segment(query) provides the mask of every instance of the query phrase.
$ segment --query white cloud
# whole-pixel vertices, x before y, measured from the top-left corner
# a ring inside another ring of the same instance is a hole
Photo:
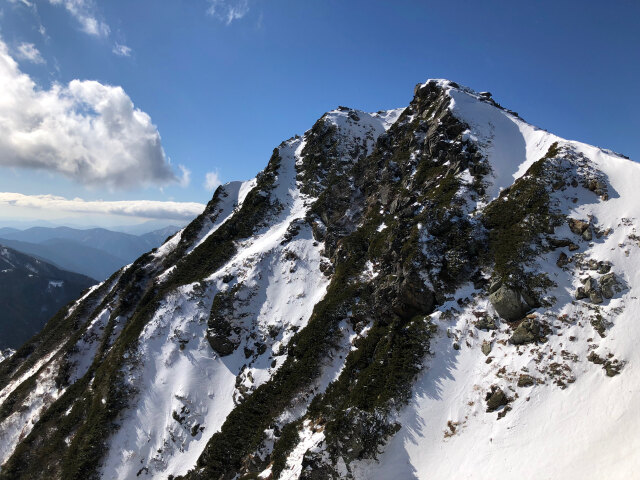
[[[147,218],[185,220],[192,219],[204,210],[205,205],[193,202],[152,201],[148,200],[130,201],[86,201],[80,198],[68,199],[63,197],[51,195],[26,195],[18,193],[0,192],[0,207],[8,207],[38,209],[59,212],[64,212],[88,214],[117,215]]]
[[[121,87],[105,85],[95,81],[72,80],[68,85],[55,84],[48,90],[40,89],[29,76],[21,72],[17,64],[9,54],[6,44],[0,40],[0,141],[0,166],[46,170],[64,175],[82,184],[103,186],[109,188],[129,188],[152,185],[162,185],[181,182],[165,155],[160,136],[149,115],[135,107],[131,100]]]
[[[112,50],[114,54],[115,54],[119,56],[128,57],[132,54],[132,49],[128,46],[116,43]]]
[[[20,3],[27,7],[32,8],[34,7],[34,3],[28,0],[9,0],[9,3],[14,3],[12,4]]]
[[[188,169],[183,165],[178,165],[178,167],[181,172],[181,177],[179,182],[182,187],[186,187],[189,186],[191,177],[191,171]]]
[[[40,52],[33,43],[23,43],[18,46],[16,55],[18,58],[26,60],[36,64],[41,64],[45,62]]]
[[[49,0],[50,3],[56,5],[63,5],[68,12],[79,22],[82,30],[87,34],[100,37],[107,37],[110,32],[109,26],[105,23],[97,18],[95,11],[95,6],[93,0]]]
[[[209,0],[209,6],[207,13],[228,25],[234,21],[243,18],[249,11],[249,0]]]
[[[213,171],[215,172],[210,172],[206,173],[205,178],[204,187],[209,191],[214,191],[221,183],[218,171]]]

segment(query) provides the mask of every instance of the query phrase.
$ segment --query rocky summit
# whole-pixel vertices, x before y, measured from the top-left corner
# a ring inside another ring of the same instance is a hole
[[[531,125],[501,105],[487,92],[477,93],[448,80],[431,80],[417,86],[407,108],[372,113],[341,107],[322,116],[305,134],[285,141],[275,148],[265,169],[252,180],[220,186],[202,214],[172,237],[59,311],[39,334],[0,362],[0,479],[256,479],[631,478],[640,468],[640,348],[640,235],[640,166],[619,154],[561,138]]]

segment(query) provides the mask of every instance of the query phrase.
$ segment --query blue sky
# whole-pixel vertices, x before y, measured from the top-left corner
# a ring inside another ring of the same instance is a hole
[[[251,178],[265,166],[273,148],[283,140],[305,131],[325,112],[341,104],[370,111],[405,106],[411,99],[414,85],[429,78],[448,78],[478,90],[490,90],[496,100],[531,122],[564,137],[602,146],[639,159],[640,97],[637,87],[640,70],[640,4],[636,1],[437,1],[421,1],[133,0],[0,0],[0,37],[7,55],[18,64],[0,80],[8,83],[32,80],[34,93],[27,94],[35,109],[47,108],[53,95],[61,113],[51,117],[55,146],[5,146],[10,152],[0,159],[0,192],[18,193],[28,197],[50,195],[94,202],[84,206],[85,214],[147,215],[141,200],[170,202],[167,215],[184,219],[199,207],[183,202],[207,203],[212,191],[204,185],[207,172],[212,183]],[[57,203],[41,198],[27,209],[9,205],[0,195],[0,218],[70,216],[63,200]],[[16,115],[15,128],[29,124],[20,105],[25,91],[15,88],[15,108],[4,115]],[[99,136],[116,124],[124,124],[125,141]],[[105,124],[96,126],[90,119],[105,104]],[[119,208],[101,208],[100,202],[128,201]],[[69,158],[91,158],[81,169]],[[86,138],[66,138],[87,127]],[[123,115],[109,124],[110,111],[117,110]],[[164,216],[161,204],[152,204],[156,216]],[[0,129],[0,154],[4,154],[2,137],[11,134]],[[119,151],[132,153],[123,161]],[[59,85],[60,93],[52,93],[52,85]],[[69,98],[81,99],[69,108]],[[30,161],[36,155],[43,155],[42,161]],[[69,117],[59,126],[59,115]],[[134,109],[147,113],[140,119]],[[108,217],[95,216],[97,224]],[[135,107],[126,110],[129,99]]]

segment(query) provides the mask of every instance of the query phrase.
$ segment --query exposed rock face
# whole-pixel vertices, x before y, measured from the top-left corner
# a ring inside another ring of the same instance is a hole
[[[503,285],[490,295],[489,298],[498,315],[508,321],[513,321],[521,319],[533,306],[531,302],[527,302],[522,294],[516,290],[508,287]]]

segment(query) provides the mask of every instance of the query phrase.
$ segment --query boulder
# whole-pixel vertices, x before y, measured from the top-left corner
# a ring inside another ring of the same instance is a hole
[[[612,298],[615,294],[620,288],[620,284],[616,278],[615,274],[611,272],[604,275],[600,278],[601,291],[603,296],[608,299]]]
[[[527,301],[523,295],[518,291],[503,284],[501,287],[489,295],[489,300],[500,317],[508,321],[513,321],[521,319],[526,313],[534,307],[533,302],[531,301]]]
[[[553,249],[570,246],[572,242],[568,239],[564,238],[546,237],[549,244]]]
[[[567,255],[563,252],[561,252],[558,258],[556,263],[558,267],[563,268],[561,267],[565,266],[569,263],[569,259]]]
[[[487,356],[488,356],[492,349],[492,347],[491,342],[484,340],[481,346],[481,350],[484,355]]]
[[[536,342],[540,339],[540,326],[537,320],[528,318],[521,322],[515,330],[508,341],[514,345],[519,345]]]
[[[595,290],[594,290],[590,292],[589,296],[591,303],[598,304],[599,304],[603,303],[603,299],[599,291]]]
[[[589,227],[589,223],[584,221],[571,218],[569,218],[568,221],[569,227],[572,232],[577,235],[582,235]]]
[[[425,285],[425,283],[415,271],[409,271],[398,287],[398,294],[392,305],[394,312],[400,317],[404,319],[409,319],[416,315],[423,315],[431,312],[435,301],[434,293]]]
[[[536,381],[535,378],[530,375],[526,374],[521,374],[519,377],[517,384],[518,387],[529,387],[535,385]]]
[[[485,397],[485,401],[487,402],[487,413],[493,412],[502,406],[509,404],[509,399],[502,389],[496,386],[492,386],[489,392],[488,391]]]

